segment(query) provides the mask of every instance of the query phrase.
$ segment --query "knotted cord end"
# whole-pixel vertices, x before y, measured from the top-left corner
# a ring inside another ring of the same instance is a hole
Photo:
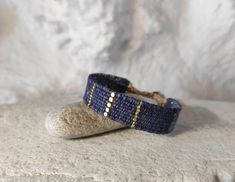
[[[129,93],[137,94],[148,98],[154,99],[160,106],[164,106],[166,104],[167,100],[164,96],[164,95],[159,92],[151,92],[141,91],[135,88],[132,83],[129,83],[127,90],[128,94]]]

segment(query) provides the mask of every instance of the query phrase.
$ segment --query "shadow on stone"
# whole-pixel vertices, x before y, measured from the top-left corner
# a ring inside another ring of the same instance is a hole
[[[183,104],[182,105],[182,110],[179,117],[174,130],[173,131],[170,135],[171,136],[173,136],[187,132],[192,131],[202,130],[206,128],[217,127],[218,127],[222,124],[221,123],[218,116],[217,115],[206,108],[201,106],[191,106]]]
[[[117,133],[122,132],[131,128],[127,127],[124,127],[124,128],[113,129],[113,130],[102,132],[104,133],[92,134],[94,135],[85,136],[77,138],[72,138],[68,140],[71,140],[86,139],[92,139],[90,138],[100,137],[108,135],[111,135]]]

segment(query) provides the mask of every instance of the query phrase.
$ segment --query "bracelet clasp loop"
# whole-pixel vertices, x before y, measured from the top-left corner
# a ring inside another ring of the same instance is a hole
[[[164,106],[166,104],[167,100],[163,94],[159,92],[151,92],[141,91],[134,87],[132,83],[129,83],[127,90],[127,92],[140,95],[148,98],[154,99],[160,106]]]

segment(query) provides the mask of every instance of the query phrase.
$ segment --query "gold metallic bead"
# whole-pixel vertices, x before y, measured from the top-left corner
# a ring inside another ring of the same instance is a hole
[[[104,112],[104,116],[107,117],[108,115],[108,113],[106,112]]]
[[[113,102],[114,98],[113,100],[113,97],[110,97],[109,100],[109,102]]]
[[[108,102],[107,105],[108,109],[109,108],[111,107],[111,103]]]
[[[111,92],[111,97],[115,97],[115,93],[113,92]]]
[[[107,106],[105,110],[107,112],[107,114],[110,110]]]

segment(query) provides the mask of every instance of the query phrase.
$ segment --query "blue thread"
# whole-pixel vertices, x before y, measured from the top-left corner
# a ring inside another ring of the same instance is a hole
[[[115,100],[112,105],[108,114],[108,118],[112,120],[120,123],[127,126],[131,126],[133,118],[140,100],[134,98],[126,95],[125,93],[130,82],[126,79],[119,77],[111,75],[101,74],[103,73],[98,73],[89,75],[87,85],[83,99],[85,104],[88,105],[89,94],[95,82],[96,86],[93,93],[92,100],[90,108],[99,114],[104,114],[106,106],[111,93],[111,92],[115,92]],[[165,106],[161,106],[142,101],[142,105],[135,124],[135,129],[141,130],[153,133],[163,134],[171,132],[173,130],[180,112],[181,110],[181,105],[176,99],[168,98]]]

